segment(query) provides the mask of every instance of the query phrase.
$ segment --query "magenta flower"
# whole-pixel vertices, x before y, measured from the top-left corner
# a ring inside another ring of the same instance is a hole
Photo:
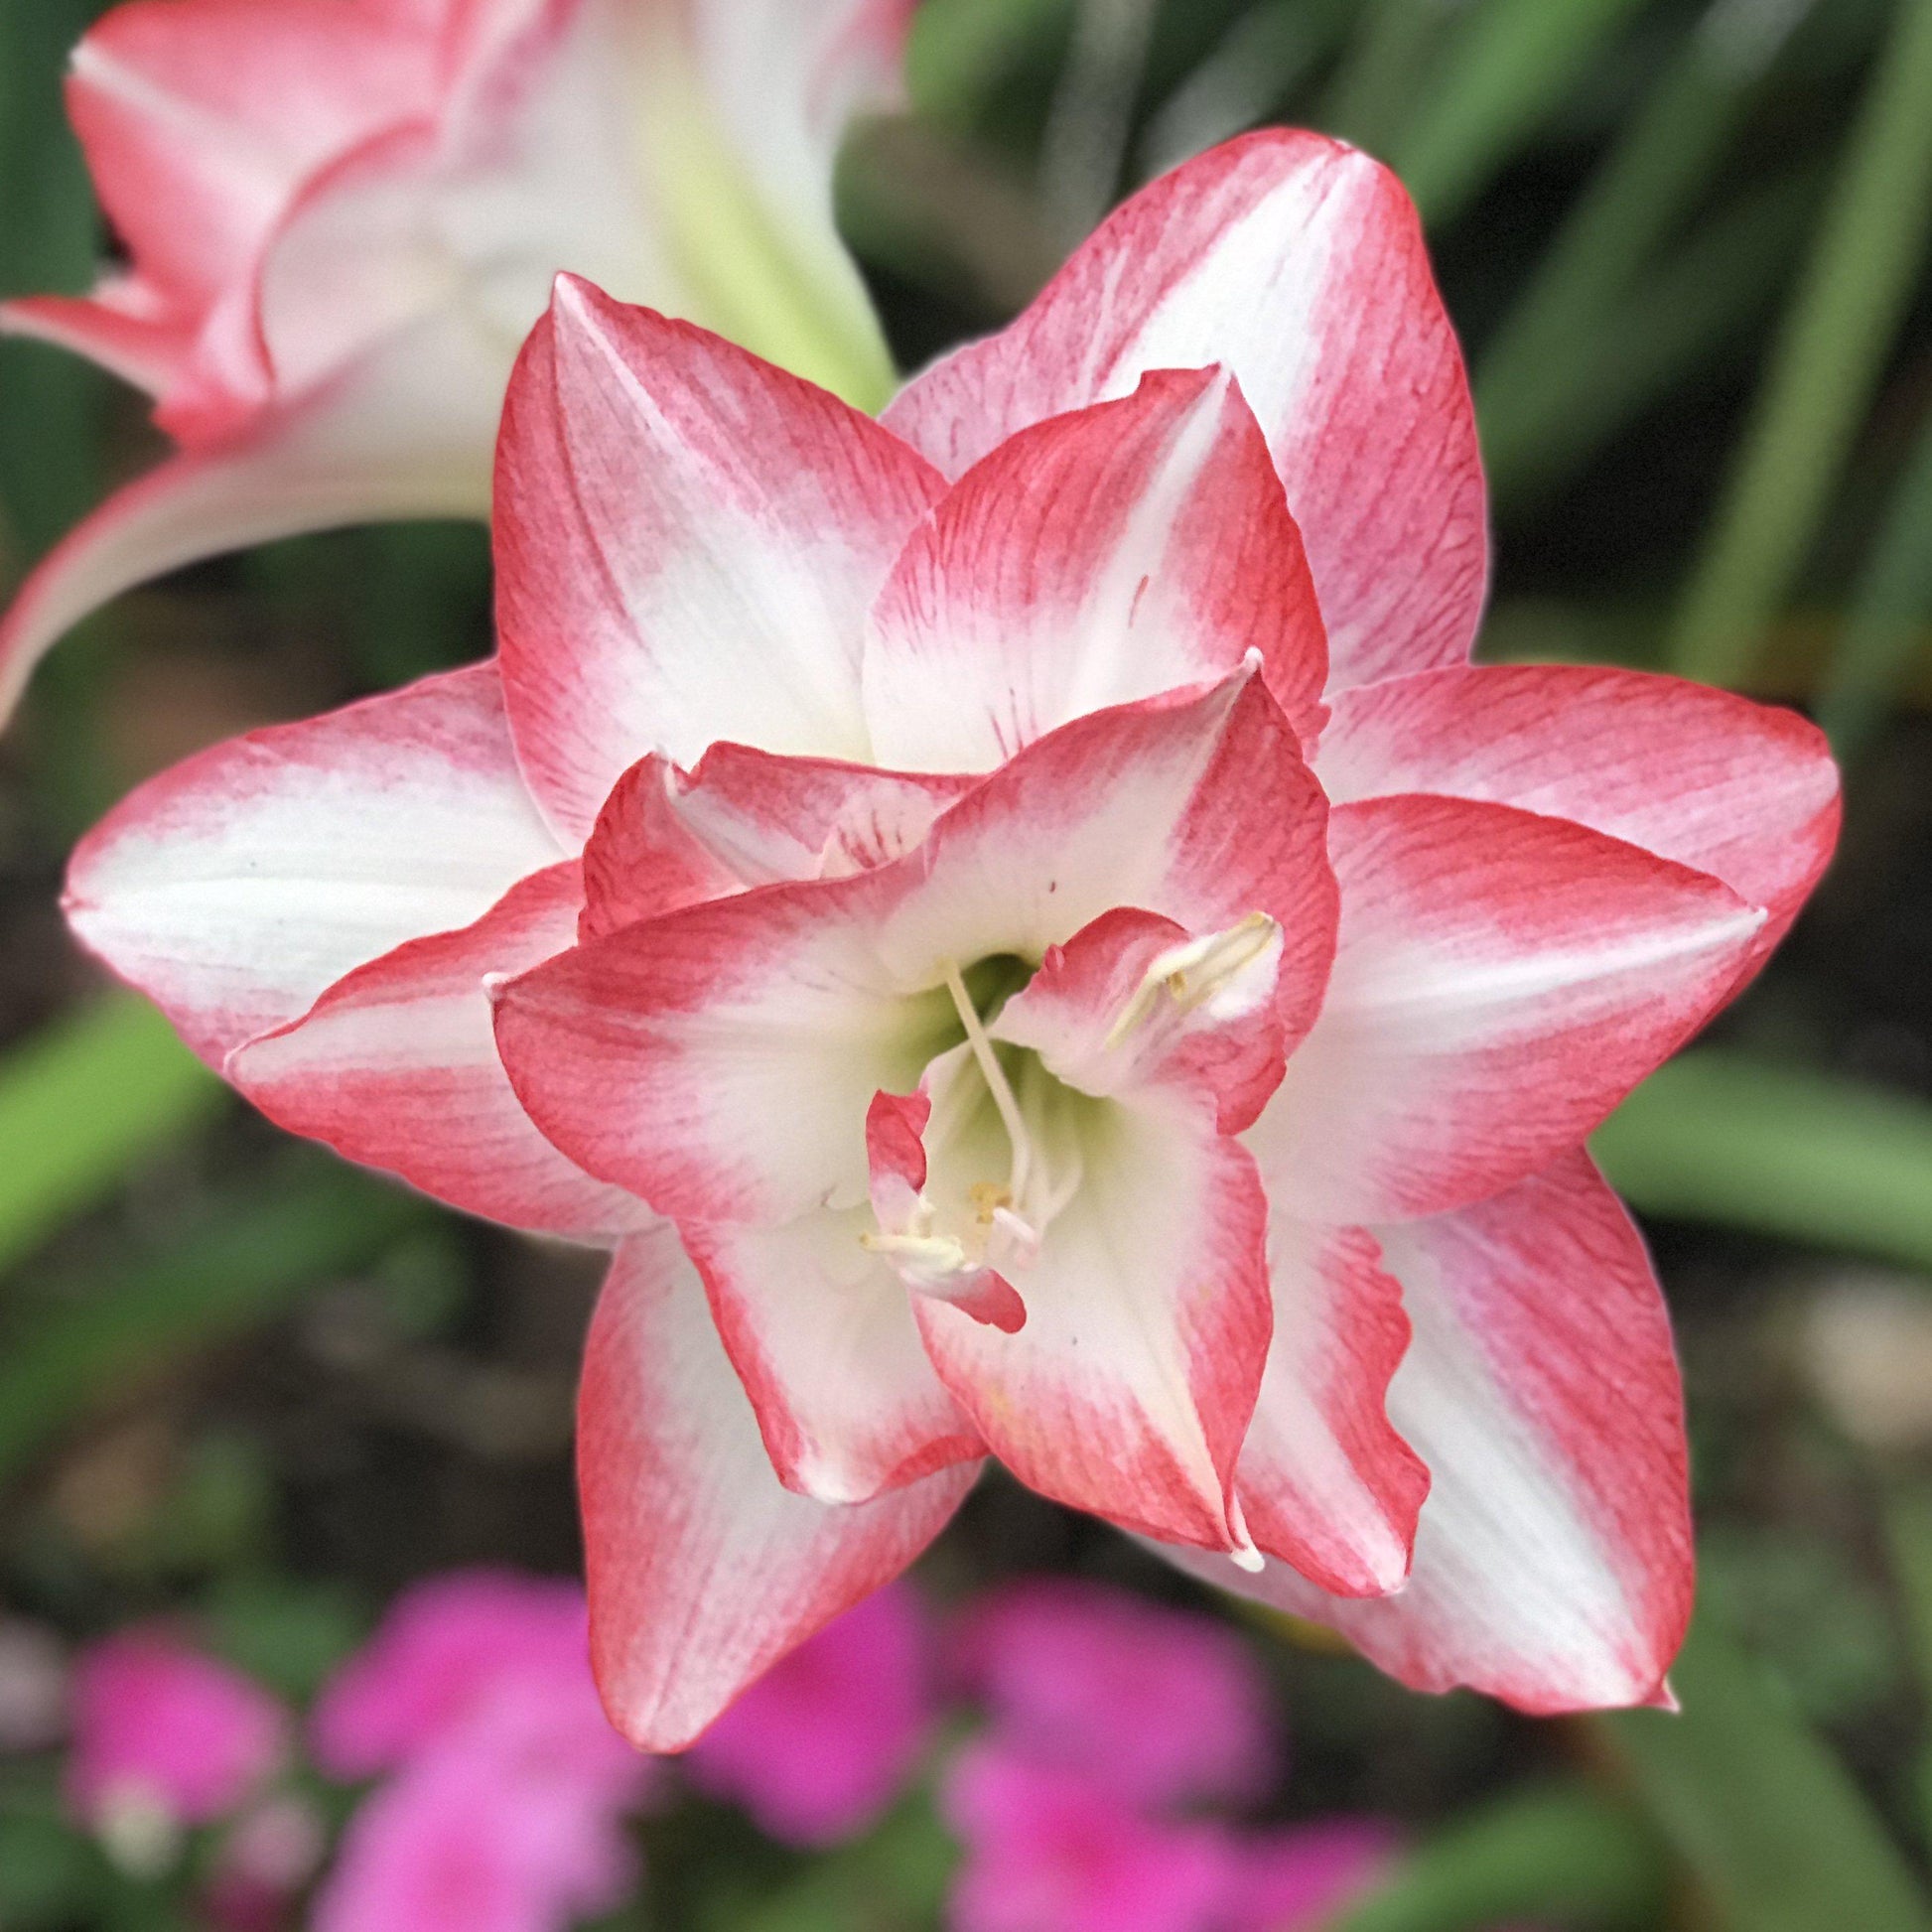
[[[559,1730],[541,1693],[528,1684],[522,1691],[476,1714],[463,1728],[441,1739],[368,1799],[351,1819],[334,1866],[319,1893],[312,1922],[316,1932],[562,1932],[579,1918],[616,1906],[636,1880],[636,1863],[615,1795],[595,1772],[587,1778],[572,1739]]]
[[[581,1588],[567,1582],[535,1579],[509,1572],[480,1570],[437,1577],[414,1586],[395,1601],[372,1640],[338,1672],[319,1699],[311,1724],[317,1763],[338,1778],[357,1779],[402,1766],[450,1737],[507,1699],[541,1701],[563,1748],[580,1752],[588,1771],[602,1766],[621,1784],[635,1780],[644,1767],[604,1719],[589,1670],[586,1609]]]
[[[1253,1799],[1278,1769],[1270,1720],[1271,1693],[1237,1633],[1207,1618],[1166,1609],[1105,1586],[1063,1578],[1038,1578],[993,1591],[971,1606],[958,1636],[968,1684],[987,1705],[1000,1741],[1038,1763],[1078,1773],[1132,1805],[1151,1808],[1201,1801]]]
[[[772,1668],[698,1740],[687,1759],[691,1779],[702,1791],[743,1804],[765,1834],[801,1846],[829,1844],[857,1835],[873,1824],[903,1788],[923,1753],[934,1721],[929,1632],[919,1596],[908,1585],[886,1587],[842,1615]]]
[[[288,1740],[287,1716],[278,1702],[251,1679],[196,1650],[163,1626],[123,1629],[91,1646],[77,1659],[71,1678],[71,1738],[67,1770],[68,1800],[79,1817],[136,1866],[164,1863],[184,1827],[207,1824],[231,1816],[283,1764]]]
[[[1234,1866],[1220,1932],[1318,1932],[1334,1915],[1381,1879],[1391,1867],[1399,1846],[1393,1827],[1374,1818],[1338,1818],[1251,1836],[1243,1842]]]
[[[326,1688],[314,1718],[317,1760],[341,1778],[395,1773],[356,1812],[316,1910],[318,1932],[547,1932],[619,1902],[635,1876],[635,1859],[622,1820],[647,1794],[655,1768],[619,1737],[603,1715],[590,1674],[583,1593],[572,1585],[481,1570],[433,1579],[403,1593],[369,1644]]]
[[[68,903],[72,927],[269,1116],[463,1207],[615,1251],[587,1349],[578,1443],[597,1675],[613,1719],[650,1749],[686,1746],[762,1671],[919,1555],[993,1455],[1035,1491],[1120,1526],[1197,1576],[1334,1625],[1408,1684],[1470,1684],[1536,1713],[1660,1700],[1693,1593],[1681,1390],[1665,1310],[1638,1235],[1584,1151],[1607,1111],[1748,981],[1819,876],[1836,836],[1837,775],[1810,726],[1723,693],[1626,671],[1468,665],[1484,585],[1482,485],[1463,371],[1408,201],[1385,169],[1320,136],[1265,132],[1203,155],[1116,212],[1017,324],[928,370],[877,421],[717,338],[563,279],[510,383],[496,480],[497,659],[207,753],[137,791],[75,854]]]
[[[951,1767],[943,1791],[943,1812],[966,1849],[950,1899],[950,1922],[958,1932],[1219,1932],[1239,1858],[1234,1838],[1216,1824],[1165,1822],[1148,1817],[1083,1777],[1037,1764],[984,1738],[966,1747]]]
[[[558,269],[578,269],[627,297],[699,319],[837,387],[883,400],[892,372],[862,283],[832,223],[832,162],[849,115],[895,87],[909,0],[134,0],[107,13],[75,50],[68,101],[101,201],[130,257],[86,299],[47,297],[6,304],[3,325],[72,348],[147,392],[180,454],[108,500],[36,572],[0,629],[0,719],[10,710],[39,656],[69,624],[125,588],[197,558],[294,532],[381,518],[487,513],[491,452],[505,378]]]

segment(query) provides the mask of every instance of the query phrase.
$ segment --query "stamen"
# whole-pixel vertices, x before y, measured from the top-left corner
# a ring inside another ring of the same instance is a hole
[[[944,1284],[970,1268],[963,1244],[953,1236],[911,1232],[894,1234],[882,1230],[863,1232],[859,1237],[861,1247],[897,1263],[908,1273],[935,1284]]]
[[[945,981],[971,1047],[1008,1134],[1012,1153],[1012,1164],[1007,1189],[1010,1200],[1023,1200],[1033,1165],[1033,1148],[1020,1106],[955,964],[948,962],[945,968]]]
[[[1105,1046],[1115,1048],[1149,1018],[1163,991],[1168,994],[1182,1013],[1192,1011],[1225,990],[1268,951],[1280,930],[1279,923],[1257,910],[1229,928],[1169,949],[1150,963],[1139,988],[1106,1036]]]

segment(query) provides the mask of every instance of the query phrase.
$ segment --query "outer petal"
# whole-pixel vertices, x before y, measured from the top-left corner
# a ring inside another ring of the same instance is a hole
[[[590,1593],[593,1665],[612,1721],[641,1749],[684,1748],[751,1681],[843,1610],[904,1569],[942,1528],[978,1473],[975,1465],[949,1468],[868,1503],[828,1507],[782,1488],[764,1452],[752,1412],[713,1328],[698,1279],[668,1229],[634,1237],[621,1250],[591,1327],[580,1402],[578,1458]]]
[[[1330,851],[1343,894],[1335,966],[1319,1021],[1296,1052],[1252,1142],[1276,1203],[1306,1218],[1354,1224],[1441,1211],[1499,1191],[1576,1144],[1729,995],[1765,917],[1717,881],[1582,827],[1497,805],[1411,794],[1344,805],[1331,816]]]
[[[1321,843],[1322,805],[1278,709],[1256,682],[1236,681],[1205,695],[1090,715],[1040,741],[941,816],[923,846],[897,863],[841,881],[771,888],[630,927],[544,966],[504,989],[496,1030],[505,1064],[531,1117],[577,1162],[682,1219],[783,1221],[819,1204],[858,1205],[868,1187],[863,1125],[875,1092],[909,1092],[933,1055],[958,1037],[943,969],[1007,952],[1036,958],[1114,905],[1142,905],[1193,931],[1211,931],[1257,909],[1273,915],[1292,941],[1280,965],[1279,1015],[1293,1036],[1308,1023],[1326,973],[1333,900]]]
[[[1262,426],[1307,545],[1327,629],[1333,687],[1463,660],[1479,616],[1487,573],[1484,498],[1471,405],[1458,349],[1434,286],[1415,210],[1394,176],[1366,156],[1315,133],[1270,130],[1227,143],[1153,184],[1106,220],[1016,325],[953,354],[909,384],[885,419],[954,477],[1028,423],[1129,392],[1147,369],[1223,364],[1236,375]]]
[[[494,667],[481,666],[436,677],[317,720],[254,733],[195,757],[140,788],[80,843],[69,868],[67,913],[75,933],[117,972],[156,999],[197,1051],[215,1063],[243,1040],[299,1018],[341,976],[410,939],[471,924],[519,880],[563,857],[532,807],[516,773]]]
[[[1375,1239],[1363,1228],[1315,1228],[1276,1211],[1271,1215],[1268,1252],[1275,1321],[1266,1374],[1238,1466],[1238,1493],[1250,1533],[1259,1548],[1340,1596],[1376,1595],[1398,1588],[1407,1578],[1419,1511],[1429,1488],[1429,1472],[1389,1421],[1386,1395],[1412,1335],[1396,1279],[1384,1269]]]
[[[299,1022],[245,1043],[229,1056],[225,1070],[237,1087],[281,1127],[327,1142],[349,1159],[386,1170],[458,1207],[518,1227],[590,1239],[641,1225],[651,1217],[636,1198],[590,1178],[547,1143],[517,1104],[495,1050],[484,977],[522,971],[574,943],[582,895],[578,865],[570,861],[531,876],[470,927],[409,941],[337,982]]]
[[[989,769],[1047,731],[1087,712],[1227,675],[1252,647],[1262,653],[1269,687],[1305,734],[1316,721],[1327,656],[1311,580],[1262,434],[1237,386],[1218,370],[1149,374],[1134,395],[1021,430],[972,469],[909,541],[874,611],[864,661],[865,706],[876,754],[884,763],[946,770]]]
[[[439,321],[399,339],[293,408],[264,412],[238,440],[176,458],[117,493],[64,539],[30,577],[0,626],[0,723],[11,712],[41,656],[70,625],[132,586],[204,557],[280,537],[356,521],[427,516],[482,516],[488,507],[487,449],[502,377],[466,331]]]
[[[1761,954],[1775,945],[1831,857],[1840,818],[1838,775],[1822,734],[1799,716],[1686,680],[1600,667],[1497,666],[1443,670],[1341,693],[1320,742],[1315,767],[1334,803],[1412,790],[1485,799],[1574,820],[1715,877],[1770,915],[1757,940]]]
[[[156,395],[181,378],[192,344],[192,334],[180,318],[170,316],[148,291],[126,277],[109,281],[88,298],[52,296],[23,298],[0,304],[0,333],[43,341],[92,360],[129,383]]]
[[[785,1486],[826,1503],[853,1504],[986,1451],[985,1445],[938,1381],[921,1345],[904,1287],[894,1272],[861,1246],[860,1233],[873,1224],[869,1211],[820,1211],[773,1229],[724,1223],[685,1227],[685,1240],[706,1284],[721,1336],[757,1413],[766,1451]]]
[[[1407,1587],[1379,1601],[1339,1601],[1273,1568],[1258,1579],[1189,1552],[1170,1555],[1225,1587],[1335,1625],[1383,1668],[1420,1690],[1469,1685],[1535,1714],[1664,1701],[1664,1674],[1682,1638],[1692,1602],[1693,1562],[1681,1394],[1666,1312],[1637,1233],[1585,1155],[1578,1152],[1498,1198],[1449,1216],[1382,1231],[1386,1259],[1400,1276],[1416,1338],[1390,1392],[1391,1416],[1433,1472]]]
[[[688,763],[715,741],[732,738],[775,751],[864,759],[868,749],[858,696],[863,618],[906,534],[942,490],[940,480],[912,451],[849,406],[703,331],[616,303],[567,275],[521,357],[510,385],[497,466],[498,604],[504,676],[518,748],[534,788],[559,826],[582,837],[620,773],[653,749]]]

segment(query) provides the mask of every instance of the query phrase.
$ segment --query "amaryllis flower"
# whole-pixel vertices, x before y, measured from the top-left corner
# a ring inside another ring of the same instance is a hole
[[[910,0],[133,0],[105,16],[75,51],[68,100],[103,206],[129,256],[88,299],[39,298],[6,306],[0,324],[71,347],[149,392],[179,455],[114,497],[53,553],[0,627],[0,718],[11,708],[40,654],[73,621],[131,585],[198,558],[294,532],[395,517],[485,515],[494,433],[507,372],[560,268],[578,269],[621,296],[685,314],[873,405],[890,391],[892,370],[860,280],[832,225],[833,154],[849,113],[893,84]]]
[[[613,1717],[648,1746],[685,1743],[768,1664],[910,1562],[945,1524],[989,1451],[1037,1492],[1113,1521],[1203,1576],[1332,1622],[1413,1685],[1472,1684],[1537,1712],[1658,1698],[1692,1593],[1681,1403],[1666,1314],[1637,1235],[1582,1151],[1588,1131],[1748,978],[1823,867],[1835,832],[1836,776],[1810,726],[1716,691],[1613,670],[1468,667],[1484,581],[1482,490],[1465,382],[1406,197],[1377,164],[1319,136],[1267,133],[1210,152],[1116,213],[1014,327],[916,380],[879,423],[713,336],[564,281],[511,380],[497,475],[499,657],[324,719],[242,738],[152,781],[82,845],[69,876],[73,927],[272,1118],[496,1219],[616,1246],[587,1349],[578,1438],[596,1667]]]

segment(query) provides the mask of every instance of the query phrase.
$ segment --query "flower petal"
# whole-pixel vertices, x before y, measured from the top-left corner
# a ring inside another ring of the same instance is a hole
[[[591,1610],[593,1664],[612,1722],[641,1749],[674,1751],[687,1745],[760,1673],[854,1602],[903,1570],[943,1527],[977,1475],[977,1465],[954,1466],[864,1504],[816,1504],[781,1487],[764,1452],[751,1408],[718,1339],[696,1275],[668,1228],[635,1237],[621,1249],[591,1326],[579,1412],[578,1459]]]
[[[514,1226],[595,1241],[650,1220],[641,1202],[583,1173],[546,1142],[516,1102],[495,1050],[484,976],[522,971],[574,943],[582,895],[578,865],[568,861],[526,878],[479,920],[465,928],[409,941],[337,981],[301,1020],[243,1044],[228,1057],[225,1073],[256,1106],[287,1130],[324,1141],[349,1159],[386,1170],[454,1206]]]
[[[1400,1277],[1416,1337],[1390,1392],[1391,1417],[1432,1470],[1408,1586],[1388,1598],[1349,1601],[1326,1596],[1281,1568],[1255,1578],[1194,1552],[1163,1552],[1226,1587],[1335,1626],[1392,1675],[1422,1691],[1468,1685],[1534,1714],[1659,1702],[1692,1605],[1693,1560],[1681,1392],[1666,1312],[1638,1233],[1581,1151],[1496,1198],[1449,1215],[1380,1231],[1388,1263]]]
[[[1334,899],[1322,845],[1323,805],[1281,713],[1257,681],[1238,677],[1213,691],[1091,715],[1041,740],[940,816],[924,844],[898,862],[839,881],[774,887],[634,925],[551,962],[504,988],[496,1016],[499,1049],[526,1110],[575,1161],[680,1219],[783,1222],[817,1205],[857,1206],[869,1185],[863,1127],[875,1092],[907,1093],[933,1056],[959,1037],[943,969],[1006,953],[1035,958],[1116,904],[1143,905],[1193,931],[1212,931],[1258,909],[1275,918],[1290,939],[1280,967],[1279,1017],[1293,1037],[1308,1024],[1326,974]]]
[[[102,203],[144,273],[187,301],[213,299],[248,271],[278,214],[310,171],[392,122],[426,112],[435,102],[439,78],[437,37],[382,8],[315,0],[137,0],[110,10],[75,50],[67,98]]]
[[[1712,876],[1771,914],[1756,942],[1760,957],[1776,944],[1831,857],[1839,822],[1839,780],[1823,735],[1796,714],[1684,680],[1605,667],[1520,665],[1455,668],[1387,681],[1339,695],[1314,761],[1334,803],[1400,792],[1428,792],[1490,800],[1581,823]]]
[[[1765,918],[1716,880],[1580,826],[1494,804],[1412,794],[1343,805],[1331,815],[1330,851],[1343,896],[1335,966],[1318,1023],[1291,1057],[1284,1082],[1250,1138],[1276,1202],[1313,1220],[1357,1224],[1442,1211],[1501,1190],[1577,1143],[1729,995]]]
[[[566,275],[512,375],[499,452],[496,492],[499,622],[505,683],[518,749],[540,799],[561,828],[583,837],[620,773],[653,750],[687,763],[719,739],[759,744],[772,751],[864,759],[869,753],[858,690],[864,616],[906,535],[944,487],[930,467],[867,416],[702,330],[613,302],[588,284]]]
[[[1368,157],[1318,134],[1270,129],[1222,145],[1156,182],[1113,213],[1012,328],[952,354],[911,382],[884,420],[955,478],[1026,424],[1128,393],[1147,369],[1224,364],[1238,379],[1262,426],[1305,541],[1327,629],[1331,688],[1464,660],[1479,617],[1487,571],[1484,496],[1471,404],[1457,345],[1435,288],[1415,210],[1394,176]]]
[[[1360,1228],[1318,1228],[1273,1211],[1268,1246],[1275,1321],[1267,1368],[1238,1466],[1238,1492],[1248,1529],[1258,1547],[1338,1595],[1374,1595],[1397,1589],[1408,1575],[1417,1517],[1429,1487],[1429,1472],[1389,1421],[1386,1392],[1411,1339],[1398,1282],[1384,1269],[1374,1237]]]
[[[138,283],[116,277],[87,298],[51,296],[21,298],[0,304],[0,333],[45,342],[88,358],[133,385],[156,395],[180,379],[193,342],[187,327],[160,310]]]
[[[446,319],[432,319],[292,408],[263,411],[241,437],[171,460],[116,493],[69,534],[32,573],[0,624],[0,724],[12,713],[39,658],[75,622],[125,590],[191,562],[271,539],[359,521],[426,516],[482,516],[487,512],[489,424],[500,392],[500,372],[485,362],[471,336]]]
[[[903,1285],[890,1268],[861,1245],[860,1235],[874,1224],[868,1209],[819,1210],[777,1227],[685,1224],[685,1242],[704,1279],[720,1333],[759,1419],[767,1454],[786,1487],[825,1503],[855,1504],[954,1463],[983,1456],[986,1447],[939,1382],[921,1345]]]
[[[975,465],[910,538],[874,610],[864,659],[865,706],[876,754],[884,763],[948,771],[990,769],[1046,731],[1087,712],[1226,676],[1252,647],[1262,653],[1269,688],[1305,734],[1315,722],[1327,655],[1311,579],[1262,434],[1237,386],[1217,369],[1147,374],[1133,395],[1024,429]]]
[[[1083,1135],[1084,1172],[1071,1201],[1045,1229],[1037,1262],[1017,1278],[1028,1321],[1010,1335],[934,1298],[918,1297],[914,1311],[935,1368],[994,1452],[1023,1482],[1053,1499],[1164,1539],[1225,1551],[1248,1546],[1231,1498],[1235,1461],[1255,1404],[1269,1342],[1270,1309],[1265,1251],[1267,1204],[1250,1157],[1215,1130],[1211,1105],[1166,1095],[1104,1105],[1107,1117]]]
[[[1124,908],[1102,915],[1061,947],[1051,947],[1029,984],[1010,999],[988,1031],[992,1037],[1035,1049],[1055,1077],[1094,1097],[1114,1098],[1165,1086],[1214,1099],[1218,1131],[1237,1132],[1252,1124],[1284,1071],[1283,1032],[1276,1014],[1276,988],[1283,936],[1265,920],[1251,940],[1243,933],[1242,955],[1222,988],[1189,989],[1176,961],[1196,949],[1186,928],[1157,915]]]
[[[832,760],[784,757],[726,743],[710,749],[689,775],[656,754],[626,771],[606,801],[586,851],[586,939],[601,936],[624,923],[749,887],[848,875],[898,859],[919,843],[940,811],[975,782],[967,777],[899,773]]]
[[[69,868],[67,912],[75,933],[114,970],[154,998],[198,1052],[215,1064],[245,1039],[298,1019],[342,975],[410,939],[471,924],[518,881],[563,857],[534,811],[515,769],[494,667],[484,665],[438,676],[310,722],[270,728],[210,749],[140,787],[79,845]]]

